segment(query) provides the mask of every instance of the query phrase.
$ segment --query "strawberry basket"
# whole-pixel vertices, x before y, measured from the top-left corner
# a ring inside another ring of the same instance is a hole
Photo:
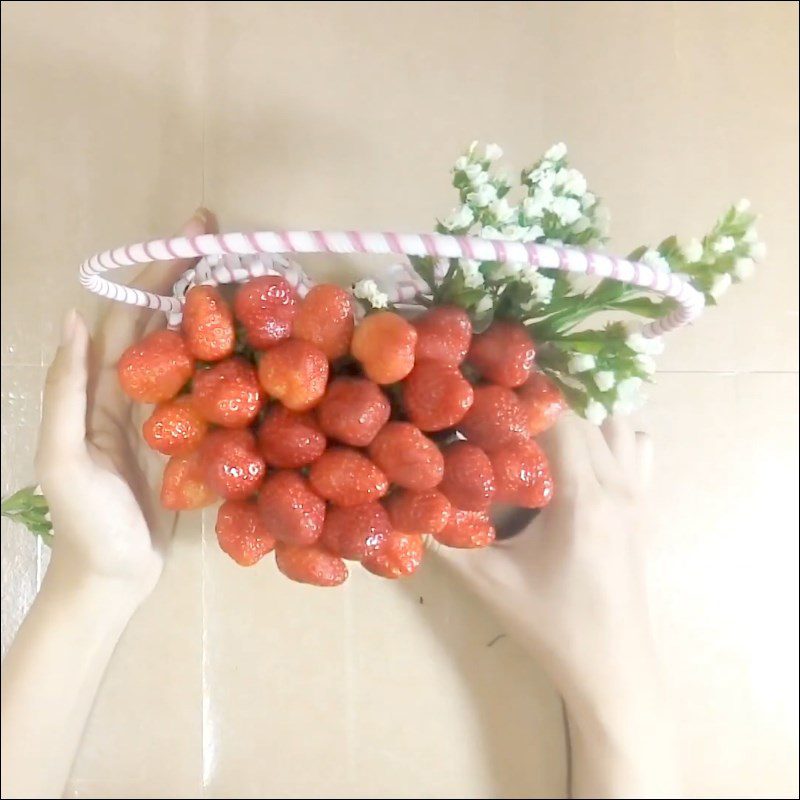
[[[99,296],[165,313],[168,326],[131,345],[119,362],[120,382],[132,399],[156,405],[142,432],[150,446],[168,456],[161,495],[163,505],[178,510],[201,507],[222,499],[215,527],[221,547],[238,563],[249,567],[274,549],[279,570],[292,579],[318,585],[339,585],[348,575],[346,560],[358,561],[372,573],[393,579],[413,573],[423,560],[425,534],[450,547],[481,548],[495,541],[495,509],[542,509],[558,491],[536,438],[568,407],[599,425],[609,413],[627,413],[640,405],[642,385],[653,378],[664,335],[692,322],[732,284],[748,276],[763,253],[746,200],[728,209],[705,238],[680,245],[674,236],[620,258],[606,251],[602,205],[558,144],[521,175],[515,205],[510,179],[495,171],[500,148],[473,144],[452,169],[461,204],[430,233],[339,231],[261,231],[159,239],[97,253],[80,266],[80,283]],[[349,288],[314,282],[294,257],[325,254],[389,256],[393,262]],[[199,259],[175,284],[169,297],[116,283],[109,274],[118,268],[188,258]],[[597,314],[612,321],[597,329],[590,325]]]

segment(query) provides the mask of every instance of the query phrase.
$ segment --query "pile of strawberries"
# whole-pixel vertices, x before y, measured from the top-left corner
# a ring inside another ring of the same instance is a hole
[[[240,286],[229,303],[217,288],[198,285],[187,294],[181,330],[158,330],[128,348],[117,365],[121,387],[135,401],[157,405],[142,427],[148,446],[170,458],[164,469],[161,503],[170,510],[198,509],[223,498],[215,528],[221,548],[243,567],[254,564],[274,549],[278,569],[293,580],[324,586],[339,585],[349,576],[344,559],[360,561],[367,570],[383,577],[396,578],[415,572],[424,556],[423,533],[450,547],[473,548],[488,546],[496,536],[489,512],[493,502],[538,509],[552,498],[553,484],[544,454],[532,437],[551,425],[566,405],[558,389],[534,365],[535,348],[522,324],[500,320],[475,336],[468,315],[458,307],[437,306],[411,321],[392,311],[371,312],[356,326],[352,294],[335,285],[316,285],[302,301],[283,277],[265,275]]]

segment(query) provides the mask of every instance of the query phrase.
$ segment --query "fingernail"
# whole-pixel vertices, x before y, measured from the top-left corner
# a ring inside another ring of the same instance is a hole
[[[72,340],[75,333],[77,321],[77,312],[73,307],[65,315],[62,323],[61,338],[61,345],[63,346],[69,344]]]

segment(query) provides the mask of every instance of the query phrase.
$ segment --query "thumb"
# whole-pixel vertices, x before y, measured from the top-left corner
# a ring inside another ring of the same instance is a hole
[[[87,392],[87,360],[89,337],[85,322],[74,309],[67,313],[62,324],[61,344],[47,374],[43,397],[42,419],[37,457],[37,467],[46,471],[54,462],[85,452]]]

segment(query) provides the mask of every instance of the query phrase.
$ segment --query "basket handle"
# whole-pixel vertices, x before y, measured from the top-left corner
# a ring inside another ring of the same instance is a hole
[[[90,291],[111,299],[164,312],[169,315],[180,314],[182,301],[174,297],[159,295],[108,281],[102,273],[118,268],[153,262],[205,256],[301,253],[372,254],[389,254],[441,258],[465,258],[481,261],[513,262],[618,280],[675,300],[679,306],[668,315],[645,325],[641,332],[647,336],[657,336],[688,324],[702,312],[705,297],[685,279],[673,273],[657,271],[642,263],[576,248],[442,234],[404,234],[350,231],[346,232],[300,231],[262,231],[251,233],[206,234],[191,238],[183,237],[155,240],[105,251],[89,258],[80,266],[80,282]]]

